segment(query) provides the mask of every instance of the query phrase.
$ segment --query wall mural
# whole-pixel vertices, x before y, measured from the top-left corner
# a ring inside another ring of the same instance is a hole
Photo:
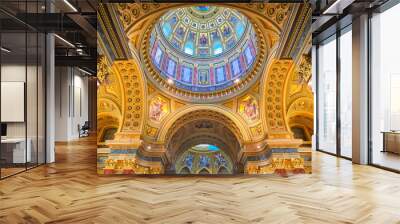
[[[178,174],[233,174],[233,167],[232,162],[229,156],[217,146],[206,144],[200,144],[190,148],[180,155],[179,158],[175,164],[175,172]]]
[[[246,119],[247,120],[251,122],[259,119],[259,108],[257,100],[252,96],[250,95],[248,95],[246,96],[240,100],[239,107],[239,113],[241,113]]]
[[[307,24],[311,22],[311,9],[309,4],[295,3],[291,4],[269,3],[235,4],[230,3],[214,5],[175,3],[112,3],[99,5],[98,47],[100,58],[98,62],[98,134],[97,170],[99,175],[122,174],[184,174],[188,175],[205,174],[272,174],[285,175],[311,172],[311,150],[309,146],[313,130],[313,94],[310,87],[311,73],[310,51],[311,47],[311,34]]]
[[[169,104],[167,100],[161,96],[156,96],[150,101],[149,110],[149,117],[152,121],[159,122],[160,122],[163,117],[169,113]]]

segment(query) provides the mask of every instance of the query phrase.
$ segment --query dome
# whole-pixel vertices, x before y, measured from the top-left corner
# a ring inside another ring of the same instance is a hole
[[[203,93],[219,91],[239,84],[249,72],[255,63],[257,56],[257,39],[253,26],[245,16],[236,10],[229,8],[214,6],[197,6],[174,9],[170,10],[159,19],[152,29],[150,37],[148,53],[154,67],[162,78],[178,88],[192,92]]]

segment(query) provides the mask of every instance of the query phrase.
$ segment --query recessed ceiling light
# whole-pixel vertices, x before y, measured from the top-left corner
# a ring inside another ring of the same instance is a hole
[[[78,70],[88,75],[93,75],[91,73],[78,67]]]
[[[64,0],[64,3],[68,5],[74,12],[78,12],[78,11],[68,0]]]
[[[10,53],[12,51],[6,48],[2,47],[0,48],[2,52],[3,51],[7,53]]]
[[[53,35],[68,45],[73,48],[75,48],[75,44],[74,46],[73,44],[62,37],[56,34]]]
[[[151,148],[150,144],[148,147],[147,145],[147,149],[151,149]]]

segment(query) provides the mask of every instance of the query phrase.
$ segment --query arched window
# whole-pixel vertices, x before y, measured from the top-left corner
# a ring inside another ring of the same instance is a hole
[[[200,173],[198,174],[210,174],[208,170],[204,168],[198,172]]]

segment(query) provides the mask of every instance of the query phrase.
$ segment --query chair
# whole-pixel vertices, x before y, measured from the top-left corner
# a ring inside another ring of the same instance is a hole
[[[79,134],[79,138],[84,137],[90,136],[89,135],[90,126],[89,121],[85,121],[85,122],[80,128],[80,125],[78,125]]]

